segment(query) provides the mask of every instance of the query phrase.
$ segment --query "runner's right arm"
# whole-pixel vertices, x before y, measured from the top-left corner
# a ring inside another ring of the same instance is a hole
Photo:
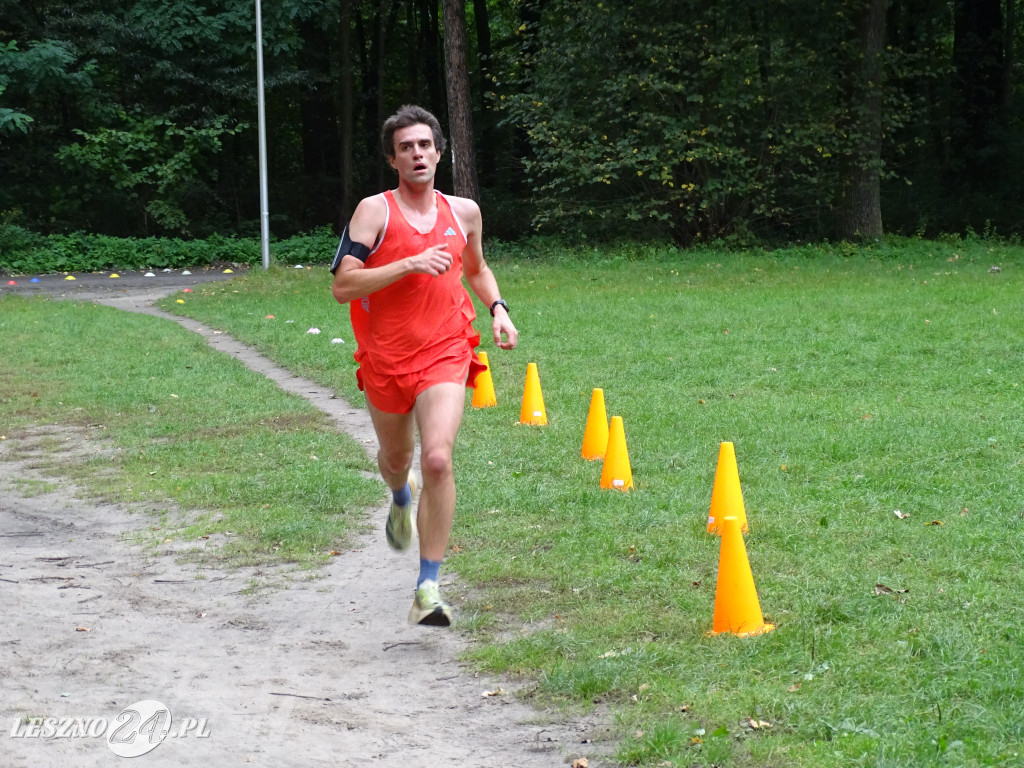
[[[447,272],[453,261],[444,244],[433,246],[418,254],[378,267],[367,267],[363,261],[351,254],[345,254],[335,272],[332,290],[335,300],[342,304],[367,296],[389,285],[410,274],[419,273],[435,276]],[[348,226],[348,235],[352,242],[371,249],[381,235],[385,219],[386,203],[379,195],[361,200]]]

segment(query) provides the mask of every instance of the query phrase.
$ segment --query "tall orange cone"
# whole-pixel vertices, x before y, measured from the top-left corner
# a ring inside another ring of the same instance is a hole
[[[582,457],[588,460],[602,459],[605,455],[608,443],[609,431],[603,389],[594,388],[588,414],[582,448]]]
[[[477,375],[472,398],[472,407],[481,408],[496,406],[496,396],[493,384],[493,381],[486,352],[480,351],[478,357],[481,363],[485,366],[485,370]]]
[[[602,489],[615,489],[627,491],[634,487],[627,447],[624,432],[622,416],[612,416],[607,445],[605,454],[600,484]]]
[[[712,494],[707,529],[709,533],[721,534],[721,520],[728,515],[737,517],[741,531],[748,534],[749,528],[740,483],[733,442],[721,442]]]
[[[548,423],[541,390],[538,370],[536,363],[530,362],[528,368],[521,409],[520,423],[535,425],[544,425]]]
[[[753,636],[774,630],[775,626],[764,622],[738,518],[730,515],[723,520],[712,634],[731,633],[742,637]]]

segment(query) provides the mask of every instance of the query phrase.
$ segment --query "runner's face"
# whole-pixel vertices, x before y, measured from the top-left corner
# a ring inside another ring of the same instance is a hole
[[[423,184],[433,180],[440,157],[440,153],[434,146],[433,133],[430,127],[424,124],[417,124],[396,130],[394,136],[395,156],[388,161],[398,172],[400,178],[410,183]]]

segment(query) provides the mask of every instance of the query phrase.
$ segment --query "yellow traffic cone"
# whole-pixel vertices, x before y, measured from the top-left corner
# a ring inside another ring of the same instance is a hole
[[[721,534],[721,520],[729,514],[738,518],[741,531],[748,534],[749,528],[742,495],[733,442],[721,442],[712,494],[707,529],[709,533]]]
[[[719,562],[712,630],[711,634],[731,633],[742,637],[753,636],[774,630],[775,626],[764,622],[738,518],[730,515],[723,519]]]
[[[472,398],[472,406],[478,408],[492,407],[496,405],[496,396],[488,359],[486,352],[480,351],[478,357],[481,363],[485,366],[485,370],[477,375]]]
[[[602,459],[605,455],[608,443],[609,431],[603,389],[594,388],[587,419],[582,448],[582,457],[588,460]]]
[[[520,424],[546,425],[548,422],[540,385],[539,375],[536,363],[530,362],[528,368],[521,409]]]
[[[601,477],[601,488],[628,491],[634,487],[627,447],[624,432],[622,416],[612,416],[611,421]]]

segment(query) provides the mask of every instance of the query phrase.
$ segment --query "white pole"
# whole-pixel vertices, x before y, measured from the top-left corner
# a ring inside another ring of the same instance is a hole
[[[264,270],[268,269],[270,262],[269,239],[269,217],[267,163],[266,130],[265,111],[261,7],[260,0],[255,0],[256,20],[258,97],[258,123],[260,166],[260,200],[261,222],[262,262]]]

